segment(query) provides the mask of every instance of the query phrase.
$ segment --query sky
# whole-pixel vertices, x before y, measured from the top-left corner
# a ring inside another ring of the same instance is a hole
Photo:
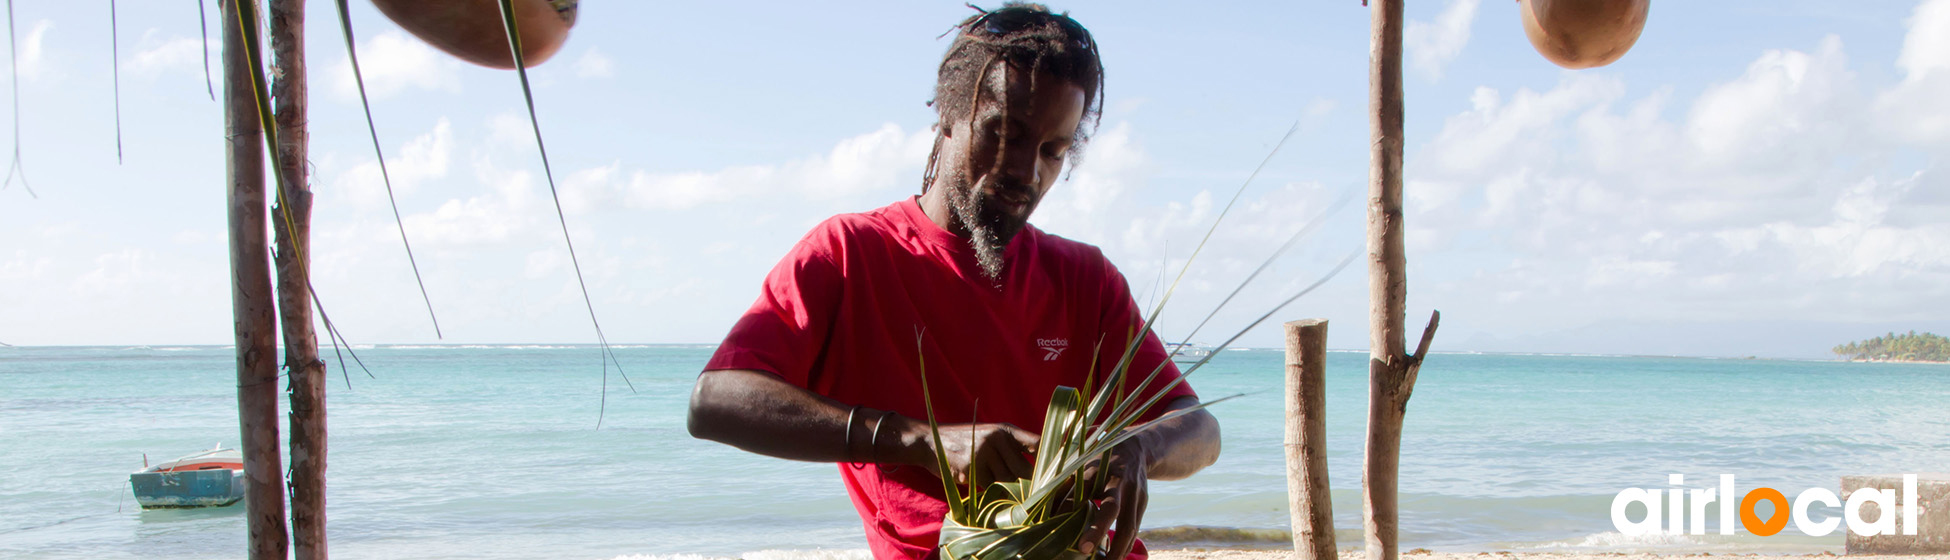
[[[1831,345],[1899,330],[1950,331],[1950,102],[1950,0],[1747,0],[1655,5],[1637,46],[1612,66],[1570,72],[1547,63],[1523,38],[1516,3],[1473,0],[1411,1],[1406,34],[1406,195],[1410,341],[1433,309],[1444,316],[1433,350],[1828,358]],[[960,2],[643,2],[587,1],[563,51],[530,72],[560,200],[602,328],[613,343],[715,343],[756,297],[762,277],[811,226],[836,213],[870,210],[917,193],[934,117],[925,104],[950,25],[972,12]],[[1057,2],[1095,34],[1106,62],[1106,111],[1089,145],[1031,219],[1041,229],[1103,247],[1147,307],[1185,269],[1158,326],[1165,338],[1219,344],[1362,246],[1368,157],[1367,86],[1369,12],[1358,2]],[[21,169],[0,192],[0,343],[19,345],[230,344],[222,111],[207,89],[203,62],[222,70],[187,2],[122,2],[112,36],[107,3],[17,2],[12,29],[19,118],[0,110],[0,131],[18,126]],[[360,1],[352,18],[397,203],[442,331],[437,339],[401,243],[355,93],[332,2],[309,3],[314,283],[327,312],[352,344],[595,343],[513,73],[471,66],[426,47]],[[1283,320],[1329,318],[1331,348],[1367,348],[1367,271],[1358,262],[1232,345],[1279,347]],[[1190,330],[1292,233],[1320,215],[1324,221],[1199,332]],[[1241,184],[1241,198],[1188,269],[1185,260]],[[1277,141],[1297,123],[1295,136],[1268,160]]]

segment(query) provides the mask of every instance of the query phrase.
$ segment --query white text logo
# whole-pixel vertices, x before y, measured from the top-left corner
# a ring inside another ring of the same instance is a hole
[[[1054,361],[1067,348],[1068,344],[1067,339],[1061,338],[1045,338],[1036,340],[1036,345],[1046,353],[1043,358],[1044,361]]]
[[[1790,519],[1800,531],[1810,536],[1828,536],[1845,521],[1850,531],[1861,536],[1896,535],[1898,530],[1895,512],[1900,511],[1902,535],[1916,535],[1918,514],[1916,474],[1903,474],[1900,503],[1895,489],[1862,488],[1850,493],[1845,502],[1834,492],[1825,488],[1810,488],[1800,492],[1791,504],[1780,490],[1763,487],[1748,492],[1734,504],[1734,475],[1722,474],[1718,488],[1672,489],[1662,492],[1658,489],[1628,488],[1618,493],[1612,502],[1611,516],[1615,529],[1627,536],[1651,535],[1661,533],[1663,512],[1665,535],[1680,535],[1685,527],[1691,535],[1705,535],[1706,506],[1718,503],[1719,535],[1733,535],[1737,513],[1740,525],[1756,536],[1772,536],[1784,528]],[[1843,516],[1814,520],[1809,508],[1815,503],[1843,508]],[[1627,509],[1634,503],[1642,505],[1646,512],[1642,520],[1632,522]],[[1755,508],[1762,501],[1771,502],[1772,514],[1763,521]],[[1683,474],[1670,474],[1669,484],[1676,487],[1685,483]],[[1864,505],[1873,504],[1876,520],[1864,520]]]

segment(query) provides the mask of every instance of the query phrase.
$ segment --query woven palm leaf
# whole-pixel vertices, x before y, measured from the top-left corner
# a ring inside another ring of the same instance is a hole
[[[1134,424],[1175,382],[1137,407],[1129,397],[1143,391],[1122,392],[1124,374],[1133,352],[1127,352],[1102,389],[1091,395],[1088,378],[1084,390],[1060,385],[1051,395],[1031,477],[1010,481],[995,481],[983,486],[976,469],[970,471],[967,490],[943,476],[944,492],[950,507],[941,529],[939,545],[945,558],[960,560],[1087,560],[1091,555],[1075,550],[1090,520],[1096,517],[1108,473],[1100,470],[1097,477],[1085,480],[1084,472],[1116,446],[1157,423]],[[933,411],[924,362],[920,368],[930,427],[938,442],[941,436]],[[1160,421],[1187,414],[1233,397],[1229,397],[1164,414]],[[936,456],[940,473],[950,472],[945,453],[937,445]],[[1112,413],[1102,424],[1088,422],[1107,408]],[[1159,370],[1154,370],[1139,387],[1149,385]],[[1107,548],[1097,543],[1098,557]]]

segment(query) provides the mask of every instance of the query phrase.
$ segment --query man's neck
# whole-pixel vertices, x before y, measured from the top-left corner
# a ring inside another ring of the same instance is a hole
[[[918,204],[925,215],[936,225],[958,237],[967,238],[970,234],[964,226],[957,220],[946,194],[947,185],[938,184],[930,186],[919,198]]]

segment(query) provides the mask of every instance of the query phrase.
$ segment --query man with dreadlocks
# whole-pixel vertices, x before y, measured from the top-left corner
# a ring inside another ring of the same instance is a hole
[[[1058,386],[1081,387],[1108,374],[1144,322],[1122,275],[1092,246],[1042,232],[1026,221],[1095,127],[1102,108],[1102,69],[1095,42],[1081,24],[1038,5],[1012,3],[961,21],[940,67],[932,104],[940,120],[919,195],[870,212],[835,216],[815,228],[769,273],[757,302],[735,325],[701,374],[692,395],[688,423],[692,435],[778,458],[837,463],[876,558],[927,558],[935,548],[946,509],[940,477],[965,482],[971,471],[987,482],[1029,477],[1049,395]],[[1078,543],[1078,550],[1115,558],[1141,557],[1144,548],[1135,540],[1147,499],[1146,480],[1184,478],[1216,461],[1219,450],[1218,422],[1203,410],[1167,420],[1113,450],[1101,468],[1109,469],[1109,497]],[[1163,371],[1141,398],[1179,378],[1156,335],[1143,332],[1129,372]],[[1145,420],[1198,403],[1189,386],[1178,384]],[[924,366],[941,430],[939,441],[929,431],[920,378]],[[946,454],[951,472],[937,472],[936,449]]]

